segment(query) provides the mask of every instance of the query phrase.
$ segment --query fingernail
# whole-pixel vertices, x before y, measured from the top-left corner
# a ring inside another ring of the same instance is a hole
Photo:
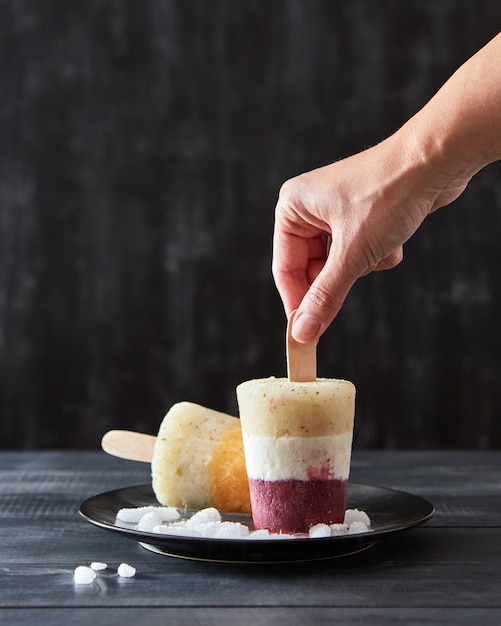
[[[305,313],[301,313],[296,315],[293,321],[292,335],[295,340],[300,343],[308,343],[316,338],[321,326],[320,321],[313,317]]]

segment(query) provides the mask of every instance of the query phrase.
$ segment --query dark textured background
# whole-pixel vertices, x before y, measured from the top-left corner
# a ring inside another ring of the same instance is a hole
[[[461,63],[496,34],[501,24],[500,0],[86,0],[0,0],[0,448],[97,447],[102,433],[113,427],[155,433],[166,410],[177,400],[190,400],[235,413],[235,385],[248,378],[284,374],[284,315],[270,272],[273,213],[278,190],[284,179],[363,149],[390,134],[421,106]],[[501,287],[498,275],[501,259],[501,165],[493,164],[480,173],[456,204],[431,216],[406,247],[404,263],[395,270],[366,277],[359,282],[319,346],[319,375],[350,378],[359,388],[355,442],[358,447],[499,447],[501,443]]]

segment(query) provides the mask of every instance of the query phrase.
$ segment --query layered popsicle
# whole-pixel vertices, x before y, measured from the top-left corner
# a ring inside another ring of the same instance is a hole
[[[214,507],[222,511],[251,512],[249,486],[246,471],[240,422],[238,418],[189,402],[180,402],[173,405],[162,421],[154,446],[151,464],[153,489],[159,502],[168,506],[202,509],[206,507]]]
[[[320,523],[332,524],[343,522],[346,505],[347,486],[350,467],[355,398],[355,387],[350,381],[320,378],[309,382],[292,382],[283,378],[267,378],[247,381],[237,386],[237,392],[254,526],[274,532],[293,533],[305,533],[314,525]]]

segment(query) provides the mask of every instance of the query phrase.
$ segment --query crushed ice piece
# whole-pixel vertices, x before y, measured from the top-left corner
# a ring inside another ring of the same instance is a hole
[[[151,531],[154,533],[165,535],[170,535],[190,537],[202,537],[201,533],[194,529],[189,529],[184,526],[180,526],[167,524],[168,525],[162,524],[154,527]]]
[[[90,568],[95,571],[98,571],[107,569],[108,565],[106,563],[100,562],[93,562],[90,564]]]
[[[191,537],[222,538],[277,539],[292,539],[303,536],[285,533],[272,533],[267,529],[262,529],[250,531],[249,527],[238,522],[223,521],[220,513],[215,507],[210,507],[197,511],[188,519],[182,519],[178,509],[174,507],[150,506],[145,506],[132,509],[121,509],[117,515],[117,519],[131,523],[136,520],[136,529],[145,532],[151,532],[159,534]],[[365,511],[357,509],[346,509],[343,523],[326,525],[322,523],[314,525],[308,533],[308,537],[314,538],[363,533],[372,531],[369,517]]]
[[[96,572],[89,567],[85,566],[78,566],[74,571],[74,583],[78,585],[83,584],[81,585],[91,584],[96,578]]]
[[[358,509],[347,509],[345,512],[344,522],[348,527],[354,522],[362,522],[368,527],[372,526],[371,525],[370,519],[366,512]]]
[[[172,527],[170,525],[166,524],[159,524],[161,525],[154,526],[152,530],[153,533],[158,534],[167,534],[165,535],[171,534],[175,534],[171,531]]]
[[[249,529],[246,525],[236,522],[225,521],[219,524],[219,528],[213,537],[218,538],[233,539],[246,537],[249,533]]]
[[[354,521],[349,525],[348,534],[355,534],[368,532],[369,530],[368,526],[362,521],[357,520],[355,521]]]
[[[321,523],[315,525],[310,528],[308,533],[310,538],[314,538],[331,537],[331,529],[329,525]]]
[[[330,525],[330,532],[331,536],[342,536],[348,534],[348,528],[347,524],[343,523],[336,523]]]
[[[213,522],[212,521],[199,524],[194,528],[203,536],[206,537],[210,537],[214,536],[218,532],[221,527],[222,523],[220,522]]]
[[[186,526],[187,520],[181,520],[177,521],[168,523],[169,526],[172,527],[181,527],[185,528]]]
[[[128,508],[123,508],[119,510],[116,516],[118,520],[119,519],[124,522],[137,524],[140,520],[145,514],[153,511],[157,511],[160,507],[152,506],[142,506],[144,507]]]
[[[248,539],[266,539],[270,537],[270,533],[268,529],[259,529],[249,533],[247,536]]]
[[[134,577],[136,573],[136,569],[132,566],[126,563],[121,563],[117,569],[117,572],[120,577],[129,578],[130,578]]]
[[[201,510],[197,512],[188,520],[186,524],[187,528],[194,528],[200,524],[210,522],[221,522],[221,514],[216,508],[210,507]]]
[[[163,522],[171,522],[175,521],[180,520],[181,516],[178,510],[174,507],[159,507],[156,509],[159,514]]]
[[[153,532],[154,527],[162,524],[162,519],[160,515],[155,509],[144,514],[139,520],[137,526],[137,530],[144,532]]]

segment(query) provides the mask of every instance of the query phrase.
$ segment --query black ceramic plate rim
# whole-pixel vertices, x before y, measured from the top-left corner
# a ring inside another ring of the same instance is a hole
[[[144,547],[169,556],[200,560],[243,562],[275,562],[315,560],[348,555],[371,545],[377,540],[412,528],[429,520],[434,514],[433,504],[421,497],[391,488],[349,483],[347,508],[358,508],[367,512],[372,521],[372,530],[366,533],[320,538],[298,537],[275,539],[238,539],[165,535],[149,533],[118,525],[110,520],[114,520],[119,509],[143,506],[159,506],[150,485],[140,485],[112,490],[90,497],[80,505],[79,512],[82,517],[91,523],[106,530],[118,533],[137,541]],[[222,513],[223,518],[244,523],[253,529],[251,515],[231,513]],[[179,509],[182,514],[188,516],[196,511]],[[98,512],[103,509],[103,502],[112,501],[112,506],[104,505],[104,515]],[[383,519],[387,514],[388,502],[390,506],[390,519]],[[373,506],[374,502],[383,508],[383,513]],[[411,509],[407,513],[406,504]]]

